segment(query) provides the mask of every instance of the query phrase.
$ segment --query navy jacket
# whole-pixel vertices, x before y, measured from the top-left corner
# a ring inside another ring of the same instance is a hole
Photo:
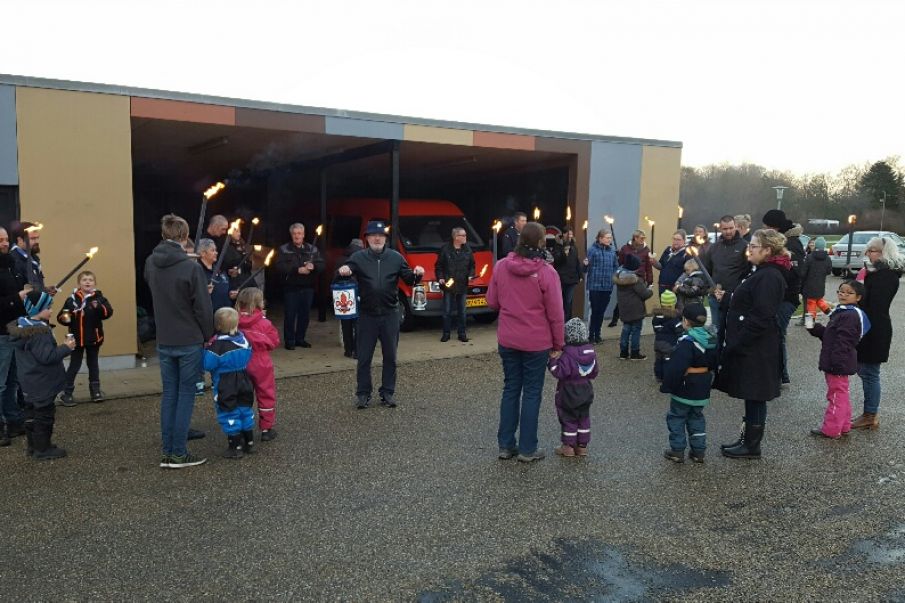
[[[824,372],[835,375],[852,375],[856,373],[858,368],[857,347],[858,343],[871,328],[870,322],[865,312],[856,306],[848,305],[839,305],[831,312],[829,323],[825,326],[818,323],[810,330],[810,334],[821,339],[822,343],[819,361],[819,369]]]
[[[398,280],[401,279],[410,286],[419,283],[422,277],[416,276],[401,254],[385,246],[379,254],[368,247],[353,254],[345,264],[351,269],[358,282],[360,303],[359,312],[370,315],[382,315],[398,311]]]
[[[0,335],[7,335],[7,324],[26,313],[19,293],[23,287],[16,275],[14,257],[8,252],[7,254],[0,254]]]
[[[51,406],[55,397],[65,388],[66,376],[62,360],[72,352],[67,345],[57,345],[51,331],[51,327],[47,322],[22,318],[17,321],[10,322],[7,326],[11,342],[14,346],[18,381],[26,401],[39,407]]]
[[[704,327],[694,327],[681,337],[664,366],[660,392],[671,394],[673,399],[686,404],[697,406],[704,406],[709,402],[714,370],[717,363],[716,336]],[[686,374],[689,368],[707,368],[707,372]]]
[[[684,272],[684,265],[687,259],[690,259],[687,255],[684,247],[678,251],[674,251],[670,245],[664,251],[658,260],[654,262],[654,266],[660,270],[658,281],[659,286],[671,289],[677,280]]]
[[[653,310],[652,324],[655,335],[655,350],[665,352],[669,352],[676,344],[679,337],[683,334],[682,321],[675,308],[670,308],[658,307]]]

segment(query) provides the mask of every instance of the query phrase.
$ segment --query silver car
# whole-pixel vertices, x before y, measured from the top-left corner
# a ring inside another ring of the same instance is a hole
[[[840,277],[847,268],[851,271],[856,271],[863,267],[864,250],[868,241],[875,237],[887,237],[892,239],[898,247],[900,252],[905,254],[905,242],[898,234],[888,231],[855,231],[853,234],[851,250],[851,258],[847,258],[848,250],[849,234],[844,235],[831,249],[832,273]]]

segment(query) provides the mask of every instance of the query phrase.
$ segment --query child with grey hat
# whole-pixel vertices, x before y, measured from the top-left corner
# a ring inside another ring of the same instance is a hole
[[[559,455],[565,457],[586,456],[590,437],[590,417],[589,410],[594,397],[592,381],[599,373],[595,349],[589,342],[589,332],[587,324],[579,318],[573,318],[565,323],[565,343],[561,355],[548,361],[548,369],[557,380],[555,399],[555,405],[561,426],[561,437],[562,445],[554,451]]]

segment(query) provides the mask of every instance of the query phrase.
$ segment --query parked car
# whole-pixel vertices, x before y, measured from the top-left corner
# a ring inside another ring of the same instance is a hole
[[[865,248],[868,241],[875,237],[887,237],[894,240],[901,253],[905,254],[905,241],[895,232],[873,230],[875,231],[855,231],[852,238],[851,257],[847,257],[848,253],[849,233],[842,237],[837,243],[833,245],[831,253],[832,271],[835,276],[841,276],[846,271],[858,271],[863,265]]]

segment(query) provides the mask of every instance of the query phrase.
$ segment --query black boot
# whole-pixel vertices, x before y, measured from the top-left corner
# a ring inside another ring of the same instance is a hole
[[[226,451],[224,452],[223,457],[229,459],[241,459],[243,456],[243,438],[241,433],[228,436],[228,446]]]
[[[727,448],[722,450],[723,455],[729,458],[744,459],[761,459],[761,449],[760,447],[764,431],[764,425],[752,425],[745,425],[745,431],[742,443],[737,446]]]
[[[254,445],[254,430],[247,430],[242,432],[243,444],[242,449],[245,454],[250,454],[256,452]]]
[[[26,443],[26,456],[31,457],[34,452],[33,425],[33,421],[26,420],[24,425],[25,429]]]
[[[36,460],[54,460],[67,456],[65,449],[59,448],[51,443],[52,428],[42,424],[36,424],[32,435],[33,453],[31,456]]]
[[[89,382],[89,388],[91,401],[97,403],[104,401],[105,397],[104,393],[101,391],[99,382]]]
[[[59,402],[61,406],[68,407],[73,407],[77,405],[77,403],[74,399],[73,394],[73,390],[68,388],[60,394],[59,398]]]
[[[8,435],[7,426],[4,424],[0,429],[0,447],[5,447],[10,445],[11,441]]]
[[[730,444],[721,444],[720,447],[722,451],[728,448],[732,448],[738,446],[743,443],[744,436],[745,430],[745,419],[743,416],[743,419],[738,437],[736,441]]]

